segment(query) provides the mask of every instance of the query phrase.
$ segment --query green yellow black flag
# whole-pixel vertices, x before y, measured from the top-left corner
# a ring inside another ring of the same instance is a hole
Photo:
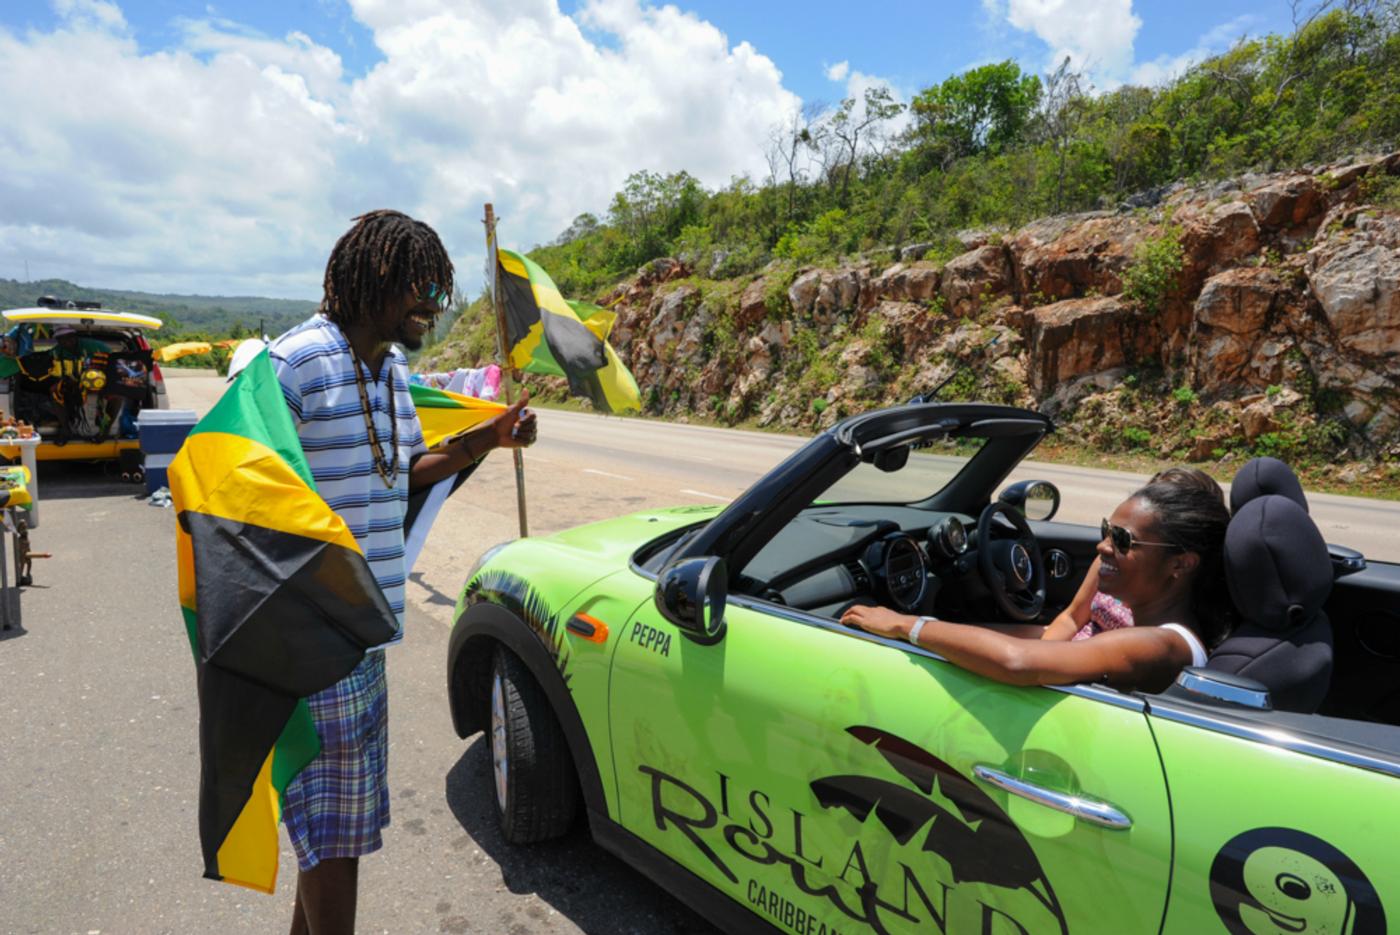
[[[633,377],[606,340],[616,317],[613,312],[590,305],[566,301],[547,273],[527,257],[502,249],[498,251],[501,299],[505,314],[507,355],[511,367],[534,373],[566,376],[573,394],[590,398],[597,409],[613,413],[640,408],[640,393]]]
[[[194,427],[168,471],[178,522],[179,597],[197,667],[201,764],[199,827],[206,876],[271,893],[276,883],[281,796],[293,777],[319,753],[319,741],[304,698],[334,684],[357,666],[368,647],[386,642],[396,634],[396,620],[349,528],[318,494],[268,356],[264,350],[241,373],[210,412]]]
[[[426,447],[430,450],[451,442],[452,438],[504,412],[507,407],[499,403],[410,383],[410,391],[420,423]],[[475,469],[475,464],[425,489],[410,491],[404,523],[405,534],[405,573],[411,573],[418,557],[423,549],[432,524],[445,500],[458,488]]]

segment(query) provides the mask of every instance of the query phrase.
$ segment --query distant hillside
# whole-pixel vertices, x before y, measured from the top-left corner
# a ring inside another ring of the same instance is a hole
[[[171,329],[186,332],[201,332],[213,336],[230,333],[237,325],[248,331],[255,331],[260,320],[268,333],[275,335],[310,316],[318,305],[312,301],[243,296],[236,297],[162,294],[84,287],[64,280],[50,279],[27,282],[0,278],[0,308],[32,307],[40,296],[49,295],[65,299],[100,301],[105,307],[155,316],[165,320]]]

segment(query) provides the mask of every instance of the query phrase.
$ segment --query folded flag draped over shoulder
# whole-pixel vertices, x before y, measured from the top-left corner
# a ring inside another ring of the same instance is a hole
[[[597,409],[613,413],[641,408],[637,383],[606,340],[616,317],[611,311],[583,303],[567,302],[546,272],[527,257],[504,249],[498,251],[501,299],[505,314],[507,354],[511,367],[533,373],[566,376],[573,394],[590,398]]]
[[[503,404],[412,383],[409,388],[418,414],[426,446],[431,450],[458,435],[504,412],[507,407]],[[426,540],[429,530],[444,502],[474,470],[476,465],[471,466],[426,488],[410,493],[405,520],[405,574],[411,573]]]
[[[209,413],[194,427],[168,471],[177,520],[179,598],[196,663],[201,763],[199,830],[206,876],[271,893],[276,882],[281,796],[293,777],[319,753],[320,745],[305,699],[351,673],[369,647],[389,641],[396,633],[396,619],[347,525],[318,494],[266,350],[252,360]]]

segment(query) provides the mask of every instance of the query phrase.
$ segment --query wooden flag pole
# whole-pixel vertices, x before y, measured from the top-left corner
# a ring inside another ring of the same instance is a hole
[[[512,383],[514,370],[511,366],[506,345],[507,337],[506,318],[500,292],[499,264],[496,235],[496,221],[492,203],[485,204],[485,221],[488,255],[487,259],[493,304],[496,318],[498,354],[502,371],[502,384],[506,406],[513,405]],[[512,449],[515,472],[520,536],[527,537],[528,531],[522,449]]]

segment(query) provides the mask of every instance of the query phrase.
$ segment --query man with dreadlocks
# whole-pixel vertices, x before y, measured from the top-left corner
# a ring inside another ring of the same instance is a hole
[[[409,390],[406,358],[395,344],[415,351],[452,295],[453,268],[436,233],[427,225],[396,211],[380,210],[361,215],[335,245],[325,270],[323,302],[316,316],[273,341],[270,354],[320,496],[346,520],[402,628],[405,576],[403,523],[409,491],[453,475],[498,447],[522,447],[533,443],[537,431],[533,413],[523,411],[526,396],[499,416],[471,431],[446,450],[427,451]],[[371,650],[353,673],[308,701],[322,744],[322,753],[287,786],[283,816],[299,861],[292,934],[353,932],[356,910],[358,857],[381,847],[381,829],[389,823],[387,776],[387,705],[383,653]]]

